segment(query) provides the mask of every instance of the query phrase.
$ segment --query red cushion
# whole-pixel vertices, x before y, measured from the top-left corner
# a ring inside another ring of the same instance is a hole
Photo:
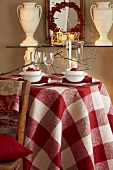
[[[15,139],[11,136],[6,134],[0,134],[0,162],[3,162],[15,160],[21,158],[23,158],[32,153],[32,151],[22,145]]]

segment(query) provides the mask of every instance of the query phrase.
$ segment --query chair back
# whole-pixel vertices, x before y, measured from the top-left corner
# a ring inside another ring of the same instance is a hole
[[[28,103],[30,87],[30,82],[26,80],[24,82],[20,81],[12,80],[2,80],[4,81],[0,81],[0,134],[2,133],[9,134],[16,138],[19,143],[23,144],[24,140],[24,134],[26,118]]]
[[[1,145],[2,145],[0,153],[1,153],[0,158],[0,169],[3,170],[22,170],[23,168],[23,158],[28,155],[32,153],[29,149],[23,146],[24,142],[25,132],[25,127],[27,111],[29,98],[30,86],[30,82],[27,80],[23,81],[9,80],[1,80],[0,83],[0,133],[2,137]],[[12,136],[17,139],[16,140],[11,137]]]

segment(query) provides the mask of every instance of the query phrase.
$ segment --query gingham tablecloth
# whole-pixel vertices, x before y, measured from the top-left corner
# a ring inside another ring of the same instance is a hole
[[[113,170],[113,132],[112,134],[113,126],[113,109],[110,98],[104,84],[100,82],[88,84],[84,86],[73,87],[69,86],[53,86],[31,87],[29,106],[29,113],[28,117],[26,137],[25,144],[29,149],[33,150],[33,154],[29,155],[24,161],[24,170]]]

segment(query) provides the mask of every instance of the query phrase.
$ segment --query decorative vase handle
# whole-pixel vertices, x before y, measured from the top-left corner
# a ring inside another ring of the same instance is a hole
[[[20,17],[19,10],[25,8],[21,5],[20,4],[17,8],[17,14],[20,21]]]
[[[113,8],[113,4],[112,5],[111,3],[110,8]]]
[[[41,18],[42,12],[42,7],[40,5],[36,5],[36,9],[39,9],[40,11],[39,15],[39,19],[38,24]]]
[[[90,12],[92,20],[94,21],[94,18],[93,11],[96,7],[96,5],[92,5],[90,8]]]
[[[113,4],[111,4],[110,6],[111,10],[113,8]],[[113,21],[112,20],[112,22],[113,22]]]

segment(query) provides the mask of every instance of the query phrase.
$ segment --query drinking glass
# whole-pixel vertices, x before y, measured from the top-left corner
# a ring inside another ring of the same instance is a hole
[[[37,52],[36,50],[34,57],[34,63],[35,61],[34,67],[35,65],[35,70],[40,70],[40,65],[42,61],[42,52]]]
[[[53,53],[45,52],[43,54],[43,61],[46,66],[47,64],[47,69],[48,79],[49,77],[49,66],[53,63],[54,59],[54,54]]]

